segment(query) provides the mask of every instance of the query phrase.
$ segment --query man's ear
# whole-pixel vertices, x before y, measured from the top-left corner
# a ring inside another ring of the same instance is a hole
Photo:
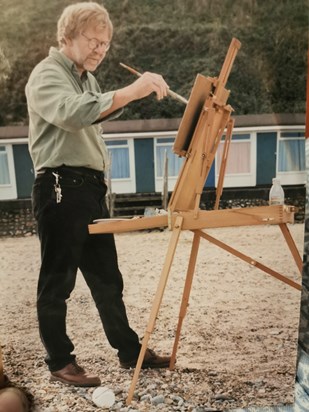
[[[66,37],[63,37],[62,42],[62,47],[71,46],[72,44],[72,39],[68,37],[64,36]]]

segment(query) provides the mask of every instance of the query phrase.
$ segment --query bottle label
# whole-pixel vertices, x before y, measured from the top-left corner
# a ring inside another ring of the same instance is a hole
[[[284,203],[283,199],[280,197],[272,197],[269,201],[269,205],[283,205]]]

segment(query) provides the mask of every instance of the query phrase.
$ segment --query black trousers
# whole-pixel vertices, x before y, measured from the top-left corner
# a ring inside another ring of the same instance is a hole
[[[117,254],[113,234],[88,235],[88,226],[94,219],[110,217],[105,202],[106,186],[103,179],[103,173],[97,172],[90,169],[61,167],[54,170],[49,169],[36,177],[32,193],[33,211],[38,224],[38,230],[41,246],[41,266],[38,284],[37,306],[40,335],[47,352],[46,361],[51,371],[59,370],[75,359],[74,346],[66,332],[66,319],[67,307],[66,302],[75,286],[77,270],[80,269],[90,290],[100,316],[106,336],[111,346],[118,350],[118,355],[121,360],[126,361],[137,358],[140,350],[140,344],[137,334],[130,328],[127,317],[122,295],[123,287],[122,275],[118,267]],[[58,174],[62,197],[61,202],[57,204],[55,188],[55,177],[53,172]]]

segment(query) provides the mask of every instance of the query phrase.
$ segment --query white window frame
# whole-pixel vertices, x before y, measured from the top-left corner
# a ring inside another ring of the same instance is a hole
[[[125,178],[112,178],[111,181],[112,188],[112,192],[117,194],[132,193],[136,193],[135,163],[134,148],[134,140],[135,139],[116,134],[118,135],[112,135],[112,137],[104,134],[104,140],[107,142],[111,141],[116,140],[126,141],[126,144],[120,145],[107,146],[107,150],[111,150],[119,148],[128,148],[129,160],[129,177]]]
[[[157,150],[156,150],[158,146],[163,146],[170,147],[172,150],[176,136],[177,132],[173,132],[173,134],[160,135],[160,136],[156,134],[154,137],[153,141],[154,147],[154,161],[155,183],[155,191],[158,192],[162,192],[163,190],[164,176],[158,176],[157,157]],[[173,176],[168,175],[168,190],[169,192],[173,191],[178,178],[181,167],[180,168],[177,175]],[[159,139],[171,139],[171,138],[175,139],[172,141],[167,141],[166,143],[160,142],[159,143]],[[177,155],[173,153],[174,156],[178,156]]]
[[[297,138],[282,137],[282,133],[302,133],[304,137],[299,137],[299,140],[303,139],[305,143],[305,135],[304,130],[298,129],[300,130],[290,129],[286,129],[278,131],[277,136],[277,147],[276,152],[277,150],[276,163],[276,177],[280,179],[280,183],[283,185],[287,185],[306,184],[307,175],[306,168],[302,171],[289,171],[287,172],[279,171],[279,146],[282,141],[291,139],[292,140],[296,140]]]
[[[243,139],[237,140],[235,137],[235,140],[231,139],[229,152],[231,150],[232,146],[235,147],[235,145],[245,142],[250,142],[250,171],[247,173],[228,173],[228,168],[227,168],[224,179],[223,187],[245,187],[256,186],[256,156],[257,158],[256,149],[257,133],[252,131],[248,131],[243,129],[237,131],[234,129],[233,135],[249,135],[249,139]],[[216,153],[215,160],[215,187],[217,187],[218,183],[220,169],[220,165],[218,159],[218,153]],[[225,140],[223,139],[220,143],[220,145],[224,145]],[[229,157],[228,155],[227,160],[227,167],[228,167]]]
[[[17,193],[16,180],[15,169],[13,153],[13,148],[12,144],[5,143],[2,141],[0,141],[0,145],[1,147],[5,147],[5,151],[7,156],[8,164],[9,179],[9,183],[7,184],[0,184],[0,200],[8,200],[17,199]]]

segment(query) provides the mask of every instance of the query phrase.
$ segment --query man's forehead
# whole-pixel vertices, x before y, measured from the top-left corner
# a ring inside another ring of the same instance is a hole
[[[89,25],[88,28],[87,26],[83,32],[83,33],[92,38],[96,38],[99,40],[109,40],[110,38],[110,33],[108,28],[101,25]]]

